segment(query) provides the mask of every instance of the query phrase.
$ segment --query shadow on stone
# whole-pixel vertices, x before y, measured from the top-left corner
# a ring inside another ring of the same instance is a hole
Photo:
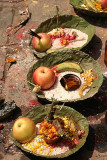
[[[18,107],[16,107],[8,116],[0,120],[0,122],[7,123],[7,122],[11,122],[12,120],[16,120],[18,117],[22,115],[22,112],[20,108]]]
[[[95,144],[96,148],[98,151],[98,152],[102,153],[107,152],[107,126],[105,124],[105,118],[101,119],[101,124],[99,125],[100,124],[90,125],[95,128]],[[103,157],[102,158],[103,160]]]
[[[13,120],[14,120],[20,116],[22,115],[22,110],[18,107],[16,107],[16,109],[13,113],[13,117],[12,115]]]
[[[94,36],[87,46],[82,49],[82,51],[88,54],[94,59],[96,60],[100,57],[102,48],[102,42],[100,38],[98,37],[96,36],[98,35],[94,35]]]
[[[64,105],[68,106],[73,108],[82,114],[86,117],[90,116],[91,115],[96,115],[96,114],[104,112],[106,109],[106,107],[101,100],[97,99],[94,97],[92,98],[90,98],[86,100],[82,101],[75,102],[69,103],[65,103]],[[49,104],[51,103],[46,100],[42,101],[44,100],[40,100],[38,101],[44,105],[48,103]],[[64,103],[59,103],[59,105],[61,105]]]
[[[98,17],[95,16],[87,15],[79,11],[78,12],[75,8],[74,12],[75,11],[77,15],[83,18],[91,24],[95,26],[104,27],[102,28],[107,28],[107,18],[106,17],[102,17],[96,16]]]

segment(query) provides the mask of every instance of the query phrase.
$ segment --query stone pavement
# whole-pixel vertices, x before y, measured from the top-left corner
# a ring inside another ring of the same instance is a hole
[[[0,123],[4,125],[4,129],[1,132],[2,143],[0,143],[0,160],[24,160],[43,159],[41,158],[36,158],[32,156],[22,152],[18,148],[17,149],[9,138],[9,134],[15,119],[31,109],[36,105],[40,103],[37,99],[34,94],[29,91],[27,86],[26,79],[27,74],[29,69],[37,60],[35,56],[30,52],[29,45],[30,35],[29,37],[28,30],[31,29],[35,29],[43,21],[49,18],[54,16],[56,12],[56,5],[59,6],[59,11],[60,15],[67,14],[71,14],[76,15],[72,7],[69,3],[69,0],[62,1],[60,0],[51,0],[53,1],[48,0],[42,1],[44,0],[0,0],[0,61],[0,98],[4,98],[6,102],[11,99],[15,101],[18,107],[17,112],[13,115]],[[102,126],[106,128],[105,121],[105,112],[107,109],[107,92],[106,88],[107,86],[107,82],[106,78],[107,74],[106,67],[104,63],[104,57],[105,41],[107,37],[107,23],[104,19],[98,18],[91,18],[78,12],[78,15],[83,17],[93,25],[96,27],[96,34],[93,38],[89,45],[82,50],[89,54],[99,62],[103,73],[105,77],[104,82],[98,94],[96,94],[92,99],[94,107],[90,104],[90,100],[85,101],[82,105],[74,104],[75,108],[86,116],[91,127],[89,136],[85,145],[82,149],[72,156],[66,159],[74,160],[81,159],[88,160],[86,159],[95,160],[97,159],[102,160],[106,160],[107,152],[107,137],[103,143],[104,135],[100,135],[102,138],[102,142],[98,143],[99,139],[99,129],[102,130]],[[23,27],[19,29],[16,33],[10,35],[9,28],[12,25],[17,25],[22,20],[20,16],[20,11],[25,11],[28,7],[31,14],[30,18]],[[11,68],[9,63],[5,63],[7,58],[15,58],[17,63],[12,65]],[[85,106],[87,106],[88,102],[87,112]],[[95,137],[98,141],[96,143]]]

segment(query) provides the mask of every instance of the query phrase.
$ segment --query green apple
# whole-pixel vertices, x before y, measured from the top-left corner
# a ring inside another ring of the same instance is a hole
[[[21,117],[19,118],[15,121],[15,122],[13,126],[13,130],[12,128],[14,138],[18,141],[22,143],[25,143],[31,141],[34,137],[32,136],[36,134],[36,126],[34,122],[34,121],[27,117]]]
[[[50,37],[47,33],[39,33],[37,34],[40,38],[33,36],[32,41],[32,45],[35,50],[39,52],[41,52],[45,51],[49,48],[51,47],[52,41]]]

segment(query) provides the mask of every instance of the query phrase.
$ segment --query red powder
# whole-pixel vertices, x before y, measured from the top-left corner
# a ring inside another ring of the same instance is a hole
[[[32,105],[37,105],[38,103],[38,101],[34,100],[29,100],[29,104]]]
[[[25,93],[28,91],[25,89],[24,92]]]
[[[96,75],[94,79],[95,80],[99,77]]]
[[[31,29],[35,29],[37,28],[33,26],[31,27],[29,28]]]
[[[14,86],[13,85],[9,85],[9,88],[13,88]]]
[[[16,39],[22,39],[23,35],[24,34],[20,34],[16,36]]]
[[[27,38],[27,34],[24,34],[22,33],[18,35],[17,34],[16,39],[22,39]]]

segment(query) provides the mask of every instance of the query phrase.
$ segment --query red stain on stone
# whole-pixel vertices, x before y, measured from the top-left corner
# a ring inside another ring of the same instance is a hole
[[[37,29],[35,28],[37,27],[34,26],[30,27],[30,29]]]
[[[24,92],[25,93],[28,91],[25,89]]]
[[[16,36],[16,39],[22,39],[23,35],[24,34],[20,34]]]
[[[14,69],[17,71],[19,71],[21,69],[17,67],[17,68]]]
[[[27,34],[21,33],[17,35],[16,38],[17,39],[22,39],[27,38]]]
[[[37,105],[38,103],[38,101],[34,100],[29,100],[29,104],[32,105]]]
[[[9,88],[13,88],[14,86],[13,85],[9,85]]]
[[[12,30],[7,30],[7,34],[10,35],[11,31]]]
[[[0,81],[3,81],[4,83],[5,79],[4,78],[0,78]]]

